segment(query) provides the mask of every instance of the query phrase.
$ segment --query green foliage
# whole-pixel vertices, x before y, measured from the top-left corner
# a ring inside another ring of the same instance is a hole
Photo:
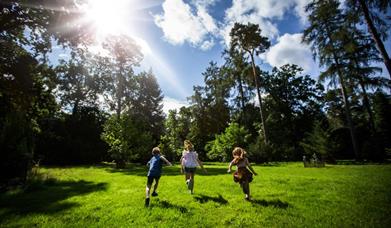
[[[262,124],[262,131],[264,138],[265,144],[269,143],[268,142],[268,134],[266,126],[264,110],[262,103],[260,88],[260,81],[259,72],[257,72],[257,67],[255,66],[254,55],[258,55],[265,52],[269,48],[271,44],[267,37],[261,36],[261,30],[258,24],[249,23],[246,25],[235,23],[233,27],[230,32],[230,36],[231,40],[230,45],[230,52],[232,53],[236,51],[240,53],[244,52],[248,54],[251,59],[252,68],[253,76],[253,80],[257,91],[257,95],[260,109],[261,120]]]
[[[336,150],[336,146],[332,140],[330,136],[330,134],[327,129],[324,129],[324,128],[320,122],[315,122],[313,128],[312,132],[308,133],[301,143],[299,144],[303,147],[307,160],[314,154],[323,161],[325,160],[330,162],[334,162],[333,152]]]
[[[270,41],[265,37],[261,36],[261,30],[258,24],[249,23],[246,25],[238,23],[235,23],[230,33],[231,41],[230,47],[233,49],[242,49],[247,52],[251,55],[258,54],[265,52],[270,46]]]
[[[136,83],[135,74],[133,68],[139,65],[143,57],[141,50],[134,40],[127,36],[123,35],[117,36],[108,36],[103,45],[106,50],[108,51],[109,55],[97,59],[97,64],[102,68],[99,73],[105,82],[105,90],[103,95],[111,110],[115,111],[118,118],[125,109],[130,108],[131,104],[131,100],[135,97]]]
[[[249,135],[247,130],[240,126],[236,123],[231,123],[225,130],[222,134],[216,135],[214,140],[207,143],[204,150],[208,151],[207,155],[209,159],[223,161],[228,161],[232,156],[232,151],[234,147],[240,147],[245,148],[247,147]]]
[[[270,154],[272,157],[266,160],[274,159],[281,160],[295,160],[300,159],[302,151],[299,143],[304,137],[305,133],[310,131],[313,122],[322,116],[320,101],[322,101],[323,87],[314,80],[308,75],[302,75],[302,69],[296,65],[285,65],[279,68],[274,68],[272,72],[264,75],[264,79],[263,83],[268,94],[265,99],[265,105],[267,112],[267,123],[270,130],[269,138],[272,145],[269,147],[259,145],[263,154]]]
[[[149,153],[154,146],[151,134],[143,129],[142,123],[138,122],[133,116],[129,115],[122,115],[119,119],[115,116],[113,116],[105,123],[104,128],[102,135],[102,139],[110,146],[109,152],[112,158],[115,161],[118,168],[123,168],[126,161],[145,160],[147,159],[150,153]]]
[[[190,105],[191,115],[186,119],[191,120],[188,137],[193,143],[197,152],[199,153],[201,159],[206,158],[206,152],[204,149],[207,142],[213,139],[215,134],[221,133],[226,127],[230,119],[230,111],[227,100],[229,96],[230,86],[231,85],[230,81],[225,79],[224,72],[213,62],[211,62],[203,74],[206,86],[205,87],[199,86],[193,86],[194,93],[190,98]]]
[[[100,111],[98,107],[86,107],[82,106],[78,108],[77,113],[70,114],[64,113],[60,113],[59,116],[42,119],[39,124],[41,127],[42,131],[37,138],[36,143],[36,147],[35,160],[41,160],[41,164],[60,165],[96,163],[108,159],[107,150],[108,148],[106,143],[102,141],[100,136],[103,130],[103,125],[108,118],[108,114],[104,112]]]
[[[152,136],[154,144],[158,142],[163,132],[164,117],[162,104],[163,100],[163,96],[162,92],[152,71],[147,72],[142,72],[135,77],[136,87],[134,91],[133,90],[134,95],[131,99],[131,107],[127,110],[136,119],[141,122],[145,122],[146,124],[144,130],[148,131]]]
[[[53,71],[47,65],[39,63],[32,55],[13,42],[4,41],[0,47],[1,56],[0,57],[0,150],[2,154],[0,161],[0,182],[5,182],[13,178],[17,178],[23,181],[26,179],[26,175],[34,156],[35,140],[37,136],[41,132],[41,128],[39,124],[40,119],[47,117],[55,111],[57,107],[52,92],[53,87],[52,82]]]
[[[71,108],[73,114],[77,114],[78,110],[81,106],[97,106],[98,95],[103,93],[105,80],[97,69],[96,62],[96,57],[88,53],[87,51],[80,48],[74,48],[71,53],[72,57],[67,61],[63,60],[59,60],[59,64],[55,68],[57,75],[57,82],[59,86],[57,94],[60,100],[60,104],[67,109]]]
[[[160,148],[163,154],[167,156],[171,160],[176,160],[182,155],[183,149],[183,143],[189,134],[191,125],[191,112],[190,108],[182,107],[181,108],[178,114],[176,110],[170,110],[164,124],[165,130],[165,134],[161,138]]]

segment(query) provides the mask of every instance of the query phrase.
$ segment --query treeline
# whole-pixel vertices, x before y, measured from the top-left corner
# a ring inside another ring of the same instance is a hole
[[[307,7],[309,26],[305,29],[303,41],[312,45],[314,53],[323,70],[317,81],[305,74],[299,66],[289,64],[268,72],[261,69],[254,59],[270,47],[270,41],[261,35],[261,29],[255,24],[235,24],[231,31],[231,44],[222,54],[224,60],[222,65],[211,62],[203,74],[205,86],[194,86],[193,95],[189,98],[190,106],[170,111],[166,117],[162,111],[163,96],[152,71],[137,73],[133,72],[143,58],[137,43],[125,36],[110,36],[104,42],[102,52],[95,54],[87,49],[94,38],[93,28],[79,20],[82,16],[74,0],[33,0],[35,1],[0,1],[0,157],[1,184],[15,178],[25,181],[31,167],[40,163],[58,165],[92,163],[103,161],[115,161],[118,167],[123,167],[126,162],[144,162],[150,155],[151,148],[159,144],[163,153],[171,159],[178,159],[182,150],[183,139],[191,139],[203,160],[228,161],[233,146],[240,146],[246,149],[253,160],[258,162],[298,160],[304,155],[316,153],[322,159],[332,162],[336,159],[349,158],[383,161],[391,145],[391,97],[386,93],[390,87],[389,82],[374,65],[389,59],[381,49],[381,44],[374,45],[372,29],[383,41],[388,35],[388,25],[382,16],[390,7],[389,1],[345,1],[345,6],[341,7],[338,1],[312,1]],[[53,66],[49,60],[53,45],[58,45],[71,55]],[[369,12],[373,24],[368,31],[363,23],[368,22],[364,8]]]

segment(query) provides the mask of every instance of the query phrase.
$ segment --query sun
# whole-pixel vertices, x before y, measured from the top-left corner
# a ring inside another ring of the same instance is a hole
[[[113,1],[103,0],[89,0],[84,8],[85,12],[85,19],[93,25],[96,30],[97,35],[103,36],[110,35],[117,35],[124,32],[127,28],[127,24],[133,15],[131,15],[131,11],[129,1],[125,0],[117,0]]]
[[[81,22],[90,25],[94,32],[95,38],[95,42],[89,46],[89,51],[96,53],[105,53],[102,43],[110,36],[125,35],[135,40],[144,55],[152,55],[151,49],[146,41],[142,39],[142,35],[139,30],[139,23],[148,20],[145,14],[145,10],[156,5],[140,0],[87,0],[83,5],[79,5],[79,9],[81,9],[84,15]]]

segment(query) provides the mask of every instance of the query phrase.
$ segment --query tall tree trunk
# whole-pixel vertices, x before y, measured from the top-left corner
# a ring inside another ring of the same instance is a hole
[[[244,93],[243,88],[242,79],[240,74],[239,73],[237,78],[239,85],[238,84],[239,89],[240,97],[241,95],[240,103],[242,111],[244,111]]]
[[[368,95],[366,91],[365,84],[363,78],[363,76],[357,74],[358,81],[362,91],[363,101],[364,108],[365,108],[368,114],[369,121],[370,127],[370,131],[371,129],[372,133],[375,133],[375,127],[373,115],[368,97]],[[360,70],[360,66],[357,60],[358,59],[354,59],[355,68],[358,70],[359,68]],[[354,58],[356,58],[356,54],[355,56],[354,54]]]
[[[254,79],[257,91],[258,98],[260,107],[260,112],[262,125],[262,129],[264,134],[264,140],[265,144],[268,144],[268,140],[267,135],[264,118],[263,113],[263,111],[262,106],[263,108],[262,101],[260,91],[260,86],[259,86],[256,74],[255,63],[253,55],[253,53],[249,52],[250,54],[252,65]]]
[[[121,79],[120,81],[121,76],[119,76],[117,88],[117,98],[116,96],[117,102],[116,112],[117,118],[119,121],[120,117],[122,110],[122,90]]]
[[[123,67],[121,64],[118,76],[117,94],[117,108],[116,112],[117,116],[117,119],[120,119],[121,111],[122,113],[122,108],[123,88],[124,85],[122,84],[124,83],[123,76]]]
[[[74,103],[72,111],[72,115],[74,116],[78,113],[79,109],[79,101],[80,103],[79,99],[76,99]]]
[[[337,55],[333,52],[333,57],[335,62],[337,66],[337,71],[341,86],[341,93],[343,98],[345,111],[346,118],[348,125],[348,126],[350,133],[353,149],[356,159],[357,160],[359,160],[359,155],[356,137],[353,122],[351,117],[350,104],[350,103],[347,97],[347,93],[344,80],[343,75],[340,69],[340,64],[338,60]]]
[[[364,83],[362,79],[363,78],[359,78],[359,83],[362,90],[363,100],[363,104],[368,114],[368,115],[370,126],[372,133],[376,132],[375,131],[375,128],[373,114],[371,108],[370,101],[369,103],[368,95],[366,91]]]
[[[352,144],[353,149],[356,159],[356,160],[360,160],[359,155],[356,137],[353,122],[351,117],[350,104],[350,103],[347,97],[347,93],[344,80],[342,70],[341,72],[341,67],[338,56],[337,56],[335,47],[333,45],[332,50],[332,56],[335,63],[337,67],[337,73],[340,81],[341,87],[341,93],[343,98],[344,104],[345,113],[348,126],[350,133]],[[332,33],[329,27],[326,26],[326,30],[328,38],[330,39],[331,43],[335,43],[331,35]]]
[[[372,20],[370,16],[369,10],[364,0],[358,0],[359,3],[363,12],[366,23],[367,23],[368,29],[370,31],[371,35],[377,46],[377,47],[381,54],[385,65],[388,71],[391,80],[391,61],[389,57],[382,41]]]

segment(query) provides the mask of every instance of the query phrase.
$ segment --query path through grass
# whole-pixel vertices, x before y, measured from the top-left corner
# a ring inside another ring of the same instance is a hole
[[[179,172],[179,167],[164,167],[164,171],[158,191],[159,196],[152,198],[150,208],[144,208],[144,200],[146,177],[146,167],[136,166],[122,170],[116,170],[108,166],[75,167],[65,168],[41,168],[41,172],[56,179],[50,179],[44,183],[32,185],[27,191],[14,191],[0,194],[0,226],[36,226],[51,227],[58,226],[89,227],[93,226],[108,227],[116,226],[129,227],[155,226],[162,227],[271,227],[391,227],[391,165],[370,165],[328,166],[324,168],[303,168],[301,163],[292,163],[273,166],[255,166],[255,170],[259,173],[251,184],[253,202],[246,202],[238,185],[233,182],[231,174],[226,174],[226,164],[213,163],[206,165],[209,174],[197,174],[195,181],[195,194],[191,195],[187,192],[183,176]]]

